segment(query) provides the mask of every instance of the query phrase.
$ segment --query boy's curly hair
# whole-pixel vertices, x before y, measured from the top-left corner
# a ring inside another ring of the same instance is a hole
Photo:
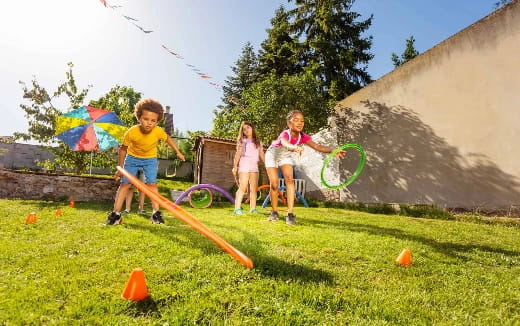
[[[149,98],[147,99],[143,99],[138,102],[135,106],[134,113],[137,119],[139,120],[145,110],[148,111],[153,112],[158,114],[158,121],[162,120],[164,116],[164,111],[163,107],[159,101]]]

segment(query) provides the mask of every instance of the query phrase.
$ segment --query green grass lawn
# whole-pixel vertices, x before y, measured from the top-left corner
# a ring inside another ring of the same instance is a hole
[[[206,209],[185,208],[203,223],[253,260],[256,267],[249,271],[209,240],[165,211],[165,225],[152,225],[147,218],[136,214],[125,215],[122,226],[103,226],[111,204],[76,203],[75,209],[64,203],[0,199],[0,325],[52,324],[119,325],[168,324],[255,325],[339,325],[352,324],[377,325],[520,325],[520,226],[500,223],[485,224],[455,220],[437,220],[372,214],[335,208],[296,208],[297,226],[288,228],[283,221],[267,222],[267,209],[258,215],[233,216],[231,203],[217,203]],[[134,302],[121,299],[121,294],[132,270],[137,267],[144,269],[150,297],[144,301]],[[395,259],[404,248],[409,248],[413,256],[412,266],[405,268],[396,264]],[[37,214],[37,223],[25,224],[25,218],[31,211]],[[62,208],[63,216],[55,216],[54,210]]]

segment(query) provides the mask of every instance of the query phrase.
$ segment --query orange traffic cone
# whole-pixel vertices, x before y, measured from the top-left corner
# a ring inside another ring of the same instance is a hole
[[[61,209],[57,209],[55,212],[56,217],[57,216],[61,216],[62,214],[62,213]]]
[[[31,212],[26,218],[26,222],[27,224],[34,223],[37,221],[36,216],[37,215],[33,212]]]
[[[75,203],[72,199],[70,202],[69,200],[69,206],[73,208],[75,207]]]
[[[403,249],[403,250],[398,257],[397,256],[396,262],[402,266],[408,267],[407,266],[411,265],[412,262],[411,253],[409,249]]]
[[[135,268],[132,272],[128,281],[122,294],[122,298],[131,300],[135,301],[139,301],[149,297],[144,273],[144,271],[140,268]]]

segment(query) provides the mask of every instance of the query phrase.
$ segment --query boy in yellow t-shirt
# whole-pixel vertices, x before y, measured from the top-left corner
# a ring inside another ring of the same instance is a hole
[[[118,165],[123,167],[132,174],[136,176],[139,169],[144,170],[145,182],[152,190],[157,191],[157,172],[158,168],[157,151],[157,145],[160,140],[165,141],[176,152],[179,159],[185,162],[185,157],[179,150],[173,139],[168,136],[164,130],[156,125],[163,119],[164,111],[162,106],[158,101],[151,99],[143,99],[136,104],[134,112],[139,124],[130,128],[125,134],[123,141],[118,154]],[[123,176],[118,191],[117,191],[113,210],[105,223],[107,225],[116,225],[121,223],[121,210],[131,184],[129,180]],[[152,214],[151,221],[155,224],[163,224],[164,222],[157,202],[152,201]],[[121,178],[122,174],[118,170],[114,176],[117,179]]]

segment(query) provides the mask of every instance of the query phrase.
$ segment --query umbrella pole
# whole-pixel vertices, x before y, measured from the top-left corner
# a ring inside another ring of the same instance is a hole
[[[90,168],[89,173],[91,176],[92,172],[92,168],[93,156],[93,151],[91,151],[90,160]]]

